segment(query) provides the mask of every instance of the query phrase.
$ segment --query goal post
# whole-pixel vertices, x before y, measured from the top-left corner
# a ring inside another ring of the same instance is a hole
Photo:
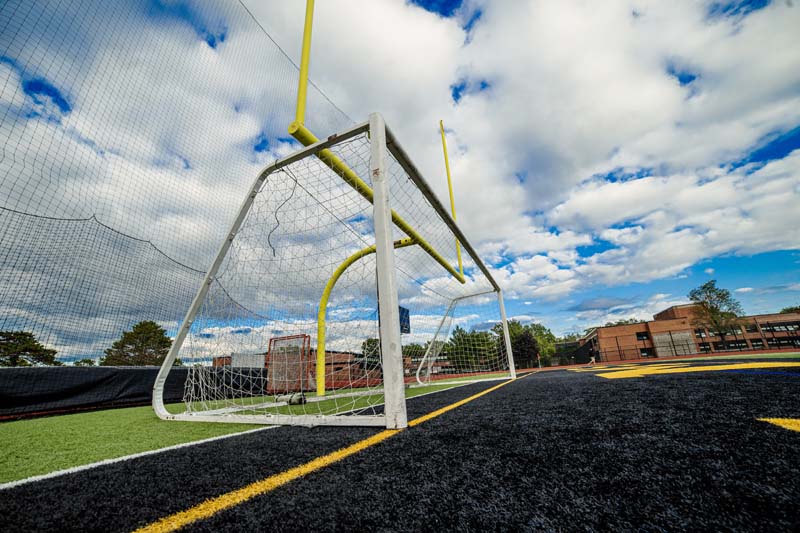
[[[266,167],[252,184],[178,331],[154,385],[153,406],[160,419],[310,425],[371,425],[398,429],[406,426],[405,396],[409,386],[448,380],[506,379],[515,377],[500,288],[458,226],[434,194],[377,112],[363,123],[308,146]],[[165,381],[177,357],[189,368],[182,406],[167,408],[162,400]],[[453,239],[464,249],[463,276],[458,268]],[[416,374],[420,364],[431,366],[427,373]],[[262,356],[264,367],[254,367]]]
[[[370,167],[374,196],[373,203],[379,314],[383,319],[379,321],[380,347],[383,365],[386,428],[403,428],[407,426],[407,419],[405,402],[397,284],[395,265],[392,217],[388,179],[385,124],[381,115],[374,112],[370,117]]]

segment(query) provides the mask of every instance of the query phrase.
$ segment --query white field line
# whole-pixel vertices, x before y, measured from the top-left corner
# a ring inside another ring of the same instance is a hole
[[[270,429],[274,429],[281,426],[268,426],[249,430],[243,431],[170,446],[163,448],[141,452],[120,457],[107,459],[92,463],[77,466],[40,475],[33,476],[23,479],[0,484],[0,490],[4,490],[30,483],[50,479],[64,475],[71,474],[107,465],[139,458],[207,443],[237,436],[249,434]]]
[[[124,456],[102,460],[97,462],[73,467],[48,473],[0,484],[0,491],[31,483],[54,478],[95,468],[148,456],[198,445],[233,437],[286,426],[268,426],[249,430],[243,431],[175,445],[163,448],[141,452]],[[407,401],[459,387],[470,383],[471,382],[455,385],[446,389],[433,391],[407,398]],[[373,408],[384,404],[377,404]]]

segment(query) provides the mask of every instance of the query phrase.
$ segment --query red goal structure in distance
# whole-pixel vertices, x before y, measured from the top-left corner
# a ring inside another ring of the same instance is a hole
[[[303,334],[270,338],[265,364],[267,371],[267,394],[279,394],[301,392],[313,390],[314,384],[314,365],[311,357],[310,336]]]

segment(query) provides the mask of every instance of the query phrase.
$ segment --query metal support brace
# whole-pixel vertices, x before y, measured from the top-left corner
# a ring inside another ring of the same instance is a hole
[[[505,345],[507,353],[510,375],[513,380],[517,378],[516,372],[508,327],[507,324],[507,320],[502,291],[498,289],[497,293],[501,316],[503,333],[504,335]]]

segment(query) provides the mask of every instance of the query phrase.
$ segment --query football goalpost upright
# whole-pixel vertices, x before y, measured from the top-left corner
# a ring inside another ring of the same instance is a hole
[[[412,386],[515,377],[502,294],[497,282],[377,112],[369,120],[319,141],[303,124],[313,1],[308,2],[296,116],[288,131],[306,147],[267,166],[253,182],[177,333],[154,385],[153,407],[161,419],[269,424],[407,426],[405,392]],[[168,410],[164,403],[164,385],[176,359],[188,366],[183,407]]]

